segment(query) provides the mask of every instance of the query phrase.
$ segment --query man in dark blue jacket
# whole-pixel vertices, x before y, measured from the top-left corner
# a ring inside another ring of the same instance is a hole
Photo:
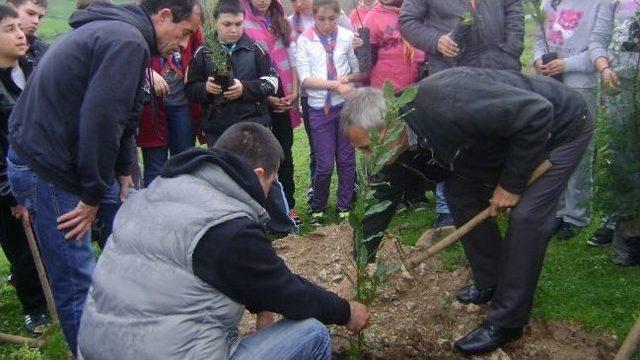
[[[52,287],[62,327],[71,350],[75,353],[78,327],[95,262],[88,237],[101,200],[117,178],[120,185],[120,198],[123,199],[132,182],[129,171],[135,155],[133,137],[137,125],[133,115],[140,109],[140,101],[145,91],[149,91],[145,75],[151,53],[168,54],[186,45],[190,35],[200,23],[201,9],[195,0],[142,0],[139,6],[133,5],[118,6],[107,4],[96,4],[86,10],[74,12],[69,23],[74,29],[61,37],[42,60],[20,97],[9,121],[10,150],[8,156],[10,185],[18,201],[27,207],[34,219],[34,226]]]

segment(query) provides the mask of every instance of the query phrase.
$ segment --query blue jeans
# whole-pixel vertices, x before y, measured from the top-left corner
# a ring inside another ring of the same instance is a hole
[[[32,223],[54,297],[58,314],[63,332],[71,350],[75,355],[77,344],[77,335],[81,317],[88,291],[91,284],[91,276],[96,263],[89,239],[89,232],[80,240],[69,241],[65,239],[65,233],[57,229],[57,218],[63,214],[73,210],[80,201],[80,197],[64,190],[46,181],[40,177],[20,160],[10,148],[8,155],[8,175],[12,191],[17,201],[28,209],[32,217]]]
[[[146,187],[159,175],[164,164],[168,158],[169,153],[173,156],[195,145],[195,135],[190,112],[188,106],[165,106],[168,129],[168,146],[142,149],[144,165],[144,186]]]
[[[331,341],[328,329],[316,319],[309,319],[298,321],[283,319],[270,326],[255,333],[241,340],[236,351],[231,354],[230,360],[276,359],[281,360],[331,360]]]
[[[436,188],[435,194],[436,196],[436,212],[440,214],[450,214],[450,212],[445,195],[444,186],[444,182],[439,182],[441,183],[437,183]]]
[[[114,181],[114,184],[110,187],[109,191],[105,194],[100,202],[100,204],[96,218],[99,220],[99,235],[98,244],[101,249],[104,249],[106,242],[112,231],[114,218],[122,203],[120,200],[120,185],[118,181]]]

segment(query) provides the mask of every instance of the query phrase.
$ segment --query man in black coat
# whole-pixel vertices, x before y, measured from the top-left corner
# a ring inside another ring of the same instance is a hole
[[[77,331],[95,263],[88,235],[102,199],[117,180],[120,186],[120,198],[124,199],[127,189],[133,184],[130,172],[135,155],[133,138],[137,125],[135,114],[141,109],[141,100],[150,87],[145,79],[151,53],[168,54],[186,45],[191,34],[201,23],[201,9],[195,0],[142,0],[139,5],[125,5],[95,4],[85,10],[75,12],[69,20],[72,30],[64,35],[49,49],[23,91],[9,120],[8,174],[12,191],[18,202],[27,207],[34,220],[34,227],[52,288],[61,325],[70,349],[75,355]]]
[[[406,124],[399,155],[395,163],[387,166],[378,176],[391,185],[378,188],[377,198],[392,200],[393,204],[388,210],[365,220],[365,238],[385,230],[392,216],[405,178],[413,174],[437,180],[445,179],[445,189],[456,227],[461,226],[489,205],[493,217],[502,209],[511,208],[507,233],[503,240],[495,219],[487,220],[467,234],[462,240],[467,257],[470,262],[475,283],[461,289],[456,296],[460,302],[478,304],[491,301],[487,319],[478,327],[456,342],[456,348],[467,355],[491,351],[522,334],[522,329],[528,322],[534,294],[548,242],[551,236],[558,199],[587,146],[592,134],[592,121],[582,96],[554,80],[542,77],[529,77],[516,72],[461,67],[443,71],[421,81],[416,99],[410,106],[416,109],[405,118]],[[361,89],[348,99],[342,112],[341,125],[355,147],[366,150],[369,145],[369,130],[385,127],[380,114],[386,112],[384,98],[379,91]],[[546,159],[551,162],[553,167],[528,187],[527,182],[535,168]],[[372,258],[379,241],[373,241],[369,248]]]

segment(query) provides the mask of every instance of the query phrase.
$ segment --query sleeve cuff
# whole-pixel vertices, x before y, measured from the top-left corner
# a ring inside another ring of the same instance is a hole
[[[102,194],[99,194],[91,192],[84,190],[81,196],[81,201],[85,204],[91,206],[98,206],[99,203],[101,198],[102,198]]]

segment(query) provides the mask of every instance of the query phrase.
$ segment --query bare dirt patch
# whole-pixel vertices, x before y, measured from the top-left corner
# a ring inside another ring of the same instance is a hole
[[[372,308],[371,326],[367,329],[365,335],[370,351],[366,358],[371,359],[460,359],[464,357],[451,348],[456,340],[481,323],[486,312],[486,306],[462,305],[455,300],[455,291],[470,282],[468,269],[446,271],[435,257],[422,264],[413,273],[401,272],[392,275]],[[489,355],[472,357],[476,359],[498,360],[517,359],[559,359],[564,360],[613,359],[616,343],[613,337],[589,332],[574,324],[556,321],[552,322],[533,321],[525,330],[524,337]],[[276,250],[292,270],[329,289],[335,289],[343,277],[340,269],[350,264],[351,244],[351,230],[347,224],[323,227],[305,236],[290,236],[274,243]],[[349,334],[341,327],[331,327],[335,359],[343,359],[348,345]],[[394,240],[387,238],[378,254],[391,262],[400,261]],[[416,253],[425,244],[419,244],[415,247],[402,247],[407,256]],[[245,330],[251,319],[249,314],[243,321]]]

